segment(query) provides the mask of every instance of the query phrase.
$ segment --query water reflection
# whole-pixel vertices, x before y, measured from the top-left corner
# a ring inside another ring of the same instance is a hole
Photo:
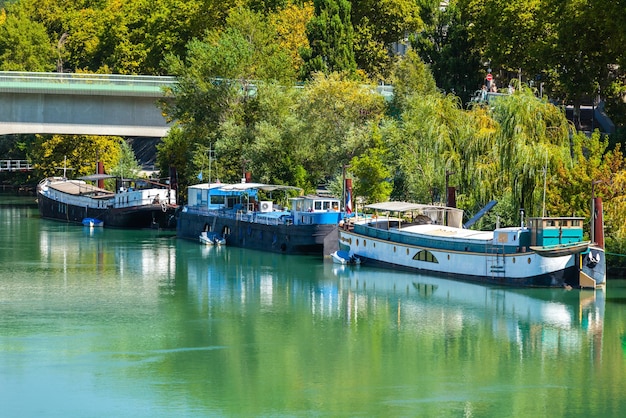
[[[552,355],[566,354],[570,356],[586,349],[592,350],[592,356],[597,360],[601,355],[605,301],[604,290],[568,291],[564,289],[521,289],[501,288],[462,282],[413,273],[397,272],[365,267],[339,266],[328,261],[323,263],[309,258],[293,258],[227,248],[211,247],[203,250],[203,263],[191,262],[188,267],[189,289],[199,301],[225,310],[234,303],[247,305],[258,302],[261,311],[271,311],[276,299],[283,300],[286,294],[309,306],[310,317],[329,320],[338,319],[348,327],[358,326],[360,322],[369,322],[375,317],[388,319],[388,326],[416,336],[449,337],[462,334],[472,327],[486,328],[493,338],[505,338],[518,347],[517,354],[522,357],[536,351]]]
[[[421,274],[399,272],[389,273],[376,269],[341,267],[333,267],[333,274],[338,278],[340,291],[348,301],[344,308],[349,321],[359,321],[359,312],[369,312],[384,303],[384,309],[390,309],[396,326],[417,334],[425,332],[446,334],[459,333],[469,324],[476,323],[488,324],[494,336],[505,336],[520,348],[519,355],[524,356],[526,350],[538,350],[551,354],[565,353],[570,355],[582,349],[581,340],[592,339],[594,356],[600,356],[605,305],[605,294],[603,290],[569,291],[557,289],[517,289],[493,287],[439,278]]]
[[[104,273],[115,276],[122,281],[126,278],[146,280],[168,280],[174,277],[176,261],[175,240],[171,233],[164,234],[158,231],[128,231],[67,225],[52,221],[42,220],[38,238],[40,260],[52,268],[57,267],[61,269],[66,279],[69,270],[75,270],[79,266],[83,269],[97,273]]]

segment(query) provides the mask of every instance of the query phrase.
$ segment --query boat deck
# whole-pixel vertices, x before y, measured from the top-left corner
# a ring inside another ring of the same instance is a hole
[[[57,191],[68,194],[77,196],[82,195],[86,195],[90,194],[95,196],[93,197],[108,198],[115,196],[113,193],[107,190],[99,188],[90,184],[68,180],[64,182],[54,182],[49,184],[48,187]]]
[[[470,239],[480,241],[492,241],[494,236],[493,231],[480,231],[468,229],[463,229],[434,224],[425,224],[421,225],[413,225],[399,228],[399,231],[438,237]]]

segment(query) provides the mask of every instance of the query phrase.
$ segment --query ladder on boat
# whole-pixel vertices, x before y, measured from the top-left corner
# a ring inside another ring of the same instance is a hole
[[[504,249],[500,250],[495,246],[493,246],[489,248],[488,247],[485,259],[486,261],[486,276],[493,278],[504,278],[506,275],[506,258],[504,255]]]

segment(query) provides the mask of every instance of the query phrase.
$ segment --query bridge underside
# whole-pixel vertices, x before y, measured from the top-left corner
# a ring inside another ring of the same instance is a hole
[[[34,123],[16,123],[0,122],[0,135],[17,134],[47,134],[70,135],[95,135],[145,137],[157,137],[161,138],[167,135],[169,127],[147,127],[112,125],[64,124]]]
[[[2,92],[0,100],[0,135],[13,134],[58,134],[101,135],[147,137],[164,137],[170,128],[157,104],[157,97],[151,96],[79,94],[60,94],[56,92],[27,93],[23,92]]]

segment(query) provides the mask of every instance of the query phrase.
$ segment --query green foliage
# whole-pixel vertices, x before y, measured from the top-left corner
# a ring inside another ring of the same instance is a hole
[[[298,115],[305,127],[300,134],[299,147],[306,156],[304,164],[314,183],[322,183],[333,177],[355,156],[360,154],[371,145],[370,131],[381,119],[385,110],[383,97],[373,91],[373,88],[342,77],[336,73],[329,76],[318,73],[310,83],[306,84],[297,109]]]
[[[363,197],[366,204],[379,202],[388,200],[392,191],[393,187],[390,182],[391,178],[391,172],[388,162],[388,153],[378,132],[374,129],[373,134],[373,145],[362,154],[358,156],[353,157],[350,163],[350,171],[356,177],[354,187],[354,191],[355,195]]]
[[[41,23],[33,21],[21,8],[10,6],[6,13],[3,8],[0,25],[0,70],[7,71],[49,71],[53,69],[55,57],[45,28]]]
[[[390,0],[386,1],[370,0],[361,0],[357,1],[351,1],[352,5],[351,17],[354,28],[354,43],[355,59],[359,69],[365,72],[369,78],[376,80],[388,80],[393,64],[393,55],[389,53],[394,43],[403,41],[407,34],[414,33],[418,31],[422,24],[419,14],[420,10],[417,2],[409,0]]]
[[[187,186],[195,183],[193,180],[198,173],[199,169],[189,163],[193,157],[192,149],[193,145],[184,134],[184,131],[178,126],[173,126],[166,137],[164,137],[161,143],[157,145],[157,156],[156,165],[162,173],[169,173],[172,168],[176,169],[178,176],[178,195],[185,199]]]
[[[130,145],[125,141],[120,141],[119,158],[116,165],[109,170],[109,174],[122,178],[130,178],[132,179],[138,177],[141,168]]]
[[[417,96],[430,95],[436,93],[437,89],[435,81],[429,69],[420,58],[415,51],[409,49],[404,56],[398,59],[394,67],[392,75],[392,79],[394,87],[394,93],[392,106],[395,112],[401,112],[407,107],[407,102],[411,96]]]
[[[67,176],[74,178],[96,173],[98,161],[102,162],[106,172],[118,164],[121,150],[121,138],[117,137],[76,135],[68,136],[55,135],[51,136],[37,135],[31,153],[38,178],[53,176],[59,176],[63,174],[63,169],[68,167]]]
[[[424,30],[411,36],[411,44],[423,61],[429,65],[439,88],[448,93],[458,95],[464,104],[468,102],[482,81],[482,65],[479,54],[472,39],[469,35],[471,22],[467,17],[465,11],[460,8],[457,1],[449,2],[448,7],[442,10],[440,0],[421,0],[421,13],[424,24]]]
[[[351,3],[347,0],[314,0],[315,12],[315,17],[310,20],[307,26],[307,35],[309,40],[310,48],[302,51],[305,63],[304,72],[307,76],[317,72],[328,74],[334,72],[344,72],[352,75],[356,70],[356,64],[354,56],[354,33],[351,20]]]

